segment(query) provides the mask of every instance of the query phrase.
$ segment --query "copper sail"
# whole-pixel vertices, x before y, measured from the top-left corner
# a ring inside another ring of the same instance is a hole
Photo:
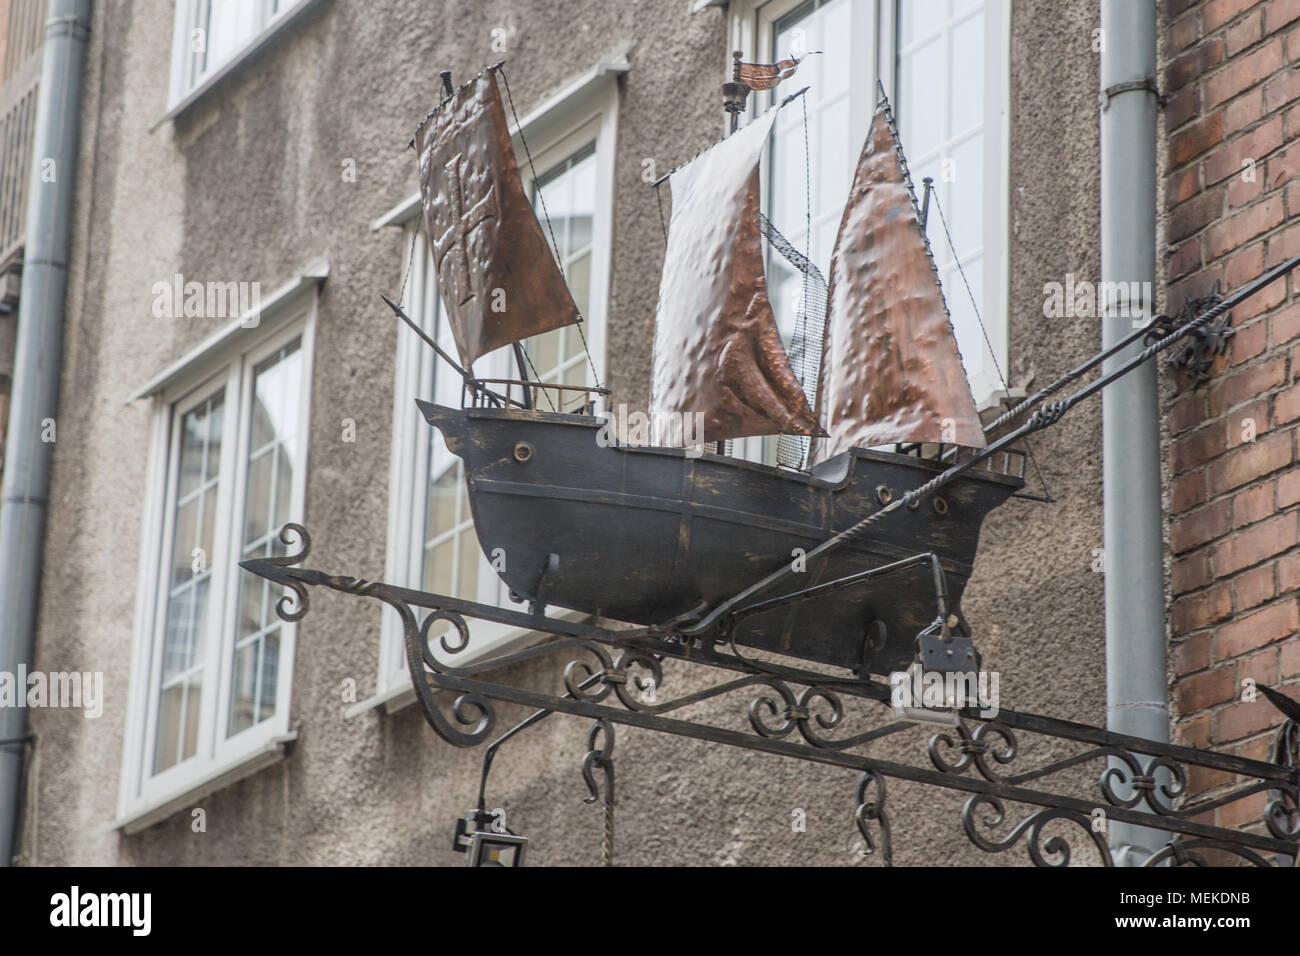
[[[903,442],[943,443],[983,448],[985,441],[936,272],[919,223],[914,200],[887,107],[882,106],[874,116],[839,229],[829,277],[828,306],[817,410],[831,437],[813,444],[813,458],[823,460],[854,446],[868,447]]]
[[[449,97],[424,121],[416,135],[424,215],[439,287],[461,359],[467,367],[479,357],[511,342],[578,322],[578,310],[551,253],[519,175],[494,70],[486,70]]]
[[[703,441],[782,433],[802,435],[822,434],[787,357],[766,292],[758,216],[760,193],[757,163],[777,110],[773,109],[671,174],[672,209],[655,328],[651,408],[656,421],[672,421],[676,415],[703,413]]]

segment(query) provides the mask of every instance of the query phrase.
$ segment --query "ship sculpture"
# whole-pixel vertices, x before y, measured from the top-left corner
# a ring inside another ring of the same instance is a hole
[[[419,400],[420,411],[464,464],[475,528],[484,553],[506,555],[502,576],[513,594],[538,609],[553,605],[632,624],[689,632],[722,603],[786,567],[789,579],[711,622],[705,631],[715,638],[872,674],[908,667],[923,633],[944,645],[969,635],[959,607],[986,514],[1023,488],[1024,454],[1010,453],[971,469],[928,500],[895,510],[866,534],[820,555],[816,549],[889,501],[939,475],[964,451],[986,446],[887,101],[881,99],[862,150],[831,261],[820,369],[811,403],[789,360],[767,295],[760,221],[760,158],[781,103],[670,173],[671,212],[654,335],[651,422],[701,421],[704,448],[679,447],[688,427],[655,444],[610,440],[608,420],[593,413],[599,389],[548,385],[519,381],[475,379],[472,364],[490,351],[582,320],[520,179],[496,74],[492,67],[448,95],[416,132],[425,227],[460,362],[445,356],[466,381],[461,409]],[[765,434],[808,437],[806,468],[773,467],[715,452],[728,440]],[[974,667],[973,648],[958,643],[960,665]],[[553,388],[559,397],[543,410],[539,390]],[[493,290],[503,290],[507,309],[494,311]]]

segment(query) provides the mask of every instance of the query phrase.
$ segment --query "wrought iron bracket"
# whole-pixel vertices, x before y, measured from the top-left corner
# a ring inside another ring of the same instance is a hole
[[[1193,390],[1197,390],[1211,378],[1211,369],[1218,356],[1225,354],[1229,341],[1236,331],[1231,324],[1231,312],[1226,312],[1214,320],[1188,333],[1189,342],[1173,357],[1170,363],[1189,379]],[[1144,338],[1148,341],[1155,341],[1223,301],[1217,279],[1210,292],[1202,296],[1186,298],[1180,311],[1176,316],[1160,315],[1154,317]]]
[[[241,567],[288,589],[275,607],[282,620],[299,621],[309,610],[309,589],[319,586],[380,601],[396,609],[403,623],[412,685],[429,726],[445,741],[461,748],[487,743],[496,721],[494,701],[536,709],[517,731],[554,712],[592,721],[583,769],[592,796],[605,804],[605,860],[612,860],[614,724],[856,771],[860,776],[852,817],[867,846],[888,866],[894,855],[892,821],[885,811],[885,778],[901,779],[969,794],[960,822],[973,845],[1000,854],[1023,840],[1035,865],[1061,867],[1071,862],[1071,836],[1103,865],[1114,865],[1104,827],[1111,820],[1172,832],[1175,839],[1146,865],[1203,865],[1209,848],[1258,865],[1296,865],[1300,847],[1300,722],[1287,718],[1272,762],[1147,740],[1068,720],[971,704],[946,712],[956,725],[933,734],[917,748],[926,759],[904,762],[870,755],[872,742],[925,729],[893,706],[893,687],[877,680],[821,672],[728,653],[726,644],[661,628],[616,629],[522,612],[301,567],[310,552],[310,537],[302,525],[288,524],[279,539],[296,552],[242,562]],[[542,632],[552,640],[471,665],[454,666],[471,641],[467,617]],[[558,658],[565,663],[555,694],[498,683],[488,676],[512,664]],[[1265,817],[1253,828],[1231,829],[1204,822],[1208,813],[1265,792]],[[679,697],[662,697],[666,668],[693,668],[713,682]],[[728,712],[730,719],[679,716],[678,712],[704,701],[723,701],[738,694],[749,697],[747,708]],[[1218,771],[1234,781],[1202,797],[1187,798],[1188,769],[1195,767]],[[1080,795],[1070,779],[1088,765],[1099,770],[1095,791]],[[1023,739],[1043,744],[1034,765],[1015,769]],[[1003,834],[1008,803],[1027,805],[1031,811]],[[432,646],[429,629],[440,620],[452,626]],[[458,692],[447,713],[435,690]],[[605,774],[605,788],[597,787],[595,769]]]

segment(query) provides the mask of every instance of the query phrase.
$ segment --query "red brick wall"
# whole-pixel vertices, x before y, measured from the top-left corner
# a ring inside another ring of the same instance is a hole
[[[1300,275],[1272,286],[1232,313],[1236,333],[1212,380],[1195,393],[1184,391],[1166,406],[1171,551],[1173,701],[1178,742],[1264,759],[1281,716],[1261,697],[1254,703],[1241,699],[1246,678],[1300,695],[1300,466],[1297,462],[1297,427],[1300,417]],[[1300,0],[1166,0],[1162,88],[1166,96],[1167,312],[1180,308],[1185,296],[1205,293],[1215,280],[1231,290],[1300,249],[1300,129]],[[1261,820],[1264,794],[1217,810],[1217,823],[1228,826]],[[1196,792],[1232,782],[1230,775],[1207,772],[1190,780]]]

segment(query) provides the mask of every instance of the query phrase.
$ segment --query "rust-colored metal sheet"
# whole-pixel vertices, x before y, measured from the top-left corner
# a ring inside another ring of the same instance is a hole
[[[775,108],[671,174],[672,210],[656,320],[651,408],[657,421],[669,422],[672,415],[704,413],[703,441],[772,434],[824,435],[789,363],[767,295],[757,214],[760,200],[758,161],[776,112]]]
[[[817,406],[830,438],[813,444],[813,458],[821,461],[853,446],[868,447],[901,442],[939,442],[982,448],[986,443],[933,263],[923,235],[887,108],[882,106],[873,118],[838,233],[830,270],[827,317]]]
[[[558,268],[519,176],[502,101],[493,70],[486,70],[449,97],[424,121],[416,135],[425,222],[440,291],[463,364],[468,368],[477,358],[504,345],[578,321],[578,310]]]
[[[796,71],[800,61],[794,58],[782,60],[775,64],[737,63],[736,69],[737,79],[756,91],[762,91],[775,88],[780,82],[791,77]]]

